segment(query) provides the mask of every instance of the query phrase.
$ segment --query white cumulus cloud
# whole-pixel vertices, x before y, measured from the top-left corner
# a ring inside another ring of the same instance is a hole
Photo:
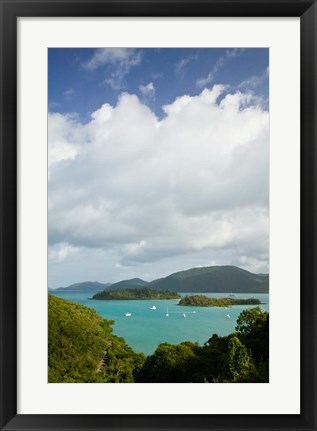
[[[222,264],[239,263],[249,269],[268,271],[268,240],[269,218],[268,210],[269,176],[269,115],[249,94],[237,92],[223,96],[225,86],[217,85],[210,90],[205,89],[197,96],[184,95],[163,108],[167,116],[161,120],[135,95],[123,93],[114,107],[106,103],[92,114],[90,122],[84,125],[73,115],[49,114],[49,245],[54,257],[60,260],[60,271],[64,270],[60,256],[69,263],[68,269],[87,265],[89,251],[94,257],[93,267],[103,268],[104,274],[103,281],[114,281],[123,277],[140,276],[156,277],[177,270],[199,265],[207,265],[211,260]],[[79,250],[76,254],[68,252],[73,248]]]

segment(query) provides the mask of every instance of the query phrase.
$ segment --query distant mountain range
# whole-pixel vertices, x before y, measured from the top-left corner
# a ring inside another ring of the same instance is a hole
[[[112,283],[100,283],[96,281],[95,282],[85,281],[87,282],[76,283],[66,287],[61,287],[54,289],[48,289],[51,291],[94,291],[94,292],[98,291],[102,291],[109,287]]]
[[[138,289],[148,286],[154,289],[163,290],[170,290],[176,292],[185,292],[210,293],[214,292],[221,293],[269,293],[269,274],[255,274],[235,266],[210,266],[208,267],[194,268],[187,270],[174,273],[166,277],[148,282],[138,278],[120,281],[114,284],[108,283],[89,282],[77,283],[67,287],[55,289],[57,290],[74,291],[82,290],[101,291],[106,289],[111,286],[111,290]]]

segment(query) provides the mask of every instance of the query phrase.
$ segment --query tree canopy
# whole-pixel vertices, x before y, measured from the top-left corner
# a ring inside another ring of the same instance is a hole
[[[48,302],[48,381],[52,383],[67,382],[134,382],[134,375],[142,365],[145,359],[144,355],[135,353],[126,343],[124,339],[113,335],[111,325],[115,322],[101,318],[96,311],[78,304],[49,295]]]

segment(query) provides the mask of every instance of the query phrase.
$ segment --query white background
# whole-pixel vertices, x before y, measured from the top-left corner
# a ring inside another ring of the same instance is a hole
[[[19,250],[18,297],[18,413],[27,414],[197,414],[300,413],[299,336],[299,249],[300,196],[299,167],[299,82],[300,24],[298,18],[266,19],[214,18],[106,19],[102,18],[84,19],[23,19],[18,21],[18,104],[19,108],[18,147],[19,158],[18,165]],[[270,384],[47,384],[47,47],[115,47],[270,47],[270,301]]]

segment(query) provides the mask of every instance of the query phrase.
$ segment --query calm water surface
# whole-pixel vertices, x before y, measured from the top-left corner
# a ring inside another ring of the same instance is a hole
[[[243,309],[255,307],[243,305],[236,306],[226,309],[218,307],[193,307],[177,306],[179,300],[113,300],[109,301],[95,300],[89,300],[95,292],[59,292],[51,292],[61,298],[76,302],[94,309],[105,319],[114,320],[113,333],[124,338],[131,347],[137,352],[143,352],[147,355],[154,352],[159,343],[164,342],[175,344],[184,341],[190,341],[197,342],[202,345],[215,333],[219,335],[225,335],[234,332],[237,318]],[[265,311],[269,311],[269,294],[244,294],[236,295],[240,298],[256,297],[263,303],[260,307]],[[218,293],[203,293],[207,296],[219,298],[228,296],[230,294]],[[131,312],[131,317],[124,317],[125,312]],[[225,319],[228,313],[232,319]],[[184,296],[192,293],[179,293]],[[155,305],[157,310],[149,309]],[[169,316],[166,317],[167,307]]]

